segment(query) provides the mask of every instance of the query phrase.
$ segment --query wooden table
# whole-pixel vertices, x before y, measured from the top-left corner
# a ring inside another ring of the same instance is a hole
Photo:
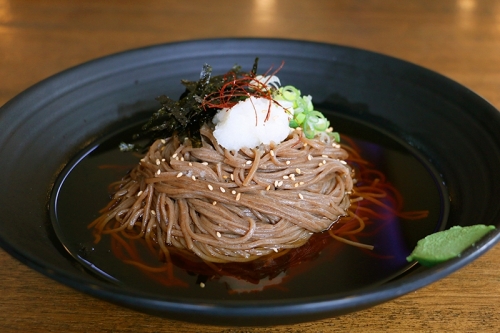
[[[244,1],[124,1],[0,0],[0,105],[38,81],[69,67],[102,56],[132,48],[165,42],[214,37],[233,37],[237,36],[294,38],[355,46],[401,58],[439,72],[469,87],[498,107],[500,102],[500,5],[498,1],[455,0],[399,1],[262,0]],[[290,326],[258,328],[211,327],[153,317],[122,308],[80,293],[53,281],[21,264],[4,252],[0,251],[0,331],[5,332],[112,332],[401,332],[405,331],[418,332],[500,332],[500,247],[497,246],[474,263],[444,279],[418,291],[370,309],[336,318]]]

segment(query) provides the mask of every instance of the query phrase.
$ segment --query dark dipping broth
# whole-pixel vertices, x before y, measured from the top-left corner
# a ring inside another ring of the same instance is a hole
[[[136,120],[118,124],[118,130],[90,145],[66,166],[54,187],[51,200],[51,217],[57,236],[69,253],[88,270],[113,284],[125,286],[138,291],[160,295],[210,299],[278,299],[304,297],[346,292],[364,287],[383,283],[407,273],[415,265],[407,263],[406,258],[420,239],[443,228],[447,211],[446,190],[433,168],[406,143],[377,128],[344,115],[326,113],[337,131],[355,141],[363,158],[374,164],[376,169],[384,173],[388,180],[404,197],[404,211],[429,210],[428,217],[417,220],[403,220],[394,215],[386,221],[374,221],[357,237],[359,241],[375,246],[373,250],[366,250],[339,242],[324,233],[313,236],[308,244],[292,253],[301,259],[290,261],[290,254],[267,263],[257,262],[219,265],[227,272],[244,278],[239,279],[229,276],[212,278],[210,269],[203,263],[186,262],[173,255],[175,279],[181,284],[170,284],[165,272],[149,273],[123,262],[111,251],[111,237],[105,234],[99,244],[94,244],[92,233],[86,226],[99,216],[99,212],[109,201],[108,185],[122,177],[139,162],[140,154],[119,152],[118,144],[123,141],[130,142],[131,135],[136,132],[140,122]],[[137,247],[144,262],[153,267],[162,266],[161,262],[144,247],[140,240]]]

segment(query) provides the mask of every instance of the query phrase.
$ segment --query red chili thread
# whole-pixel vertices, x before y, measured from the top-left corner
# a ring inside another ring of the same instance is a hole
[[[255,79],[255,73],[248,73],[244,74],[240,77],[234,72],[229,72],[224,75],[223,81],[225,82],[219,90],[205,96],[202,102],[202,106],[204,109],[209,108],[218,108],[216,109],[231,108],[244,98],[255,97],[265,98],[270,101],[265,121],[269,120],[271,109],[272,94],[267,84],[272,76],[276,75],[284,65],[283,61],[280,66],[269,75],[272,69],[272,67],[265,72],[264,76],[270,76],[263,82],[259,81]],[[257,111],[254,106],[254,111],[257,112]]]

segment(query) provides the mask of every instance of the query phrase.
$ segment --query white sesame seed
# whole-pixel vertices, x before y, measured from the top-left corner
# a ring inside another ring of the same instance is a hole
[[[238,193],[236,196],[235,200],[238,201],[239,201],[241,197],[241,193]]]
[[[345,164],[347,164],[347,162],[343,160],[340,160],[340,163]]]
[[[298,195],[300,199],[304,199],[303,195],[300,193]]]
[[[301,174],[301,169],[300,168],[296,168],[295,170],[297,174]]]
[[[273,248],[273,251],[277,253],[278,251],[278,249],[277,248]]]
[[[306,184],[302,181],[298,183],[300,184],[298,185],[302,185]]]
[[[230,177],[233,182],[234,180],[234,174],[231,174]]]
[[[160,165],[161,161],[158,159],[156,159],[156,165]]]
[[[209,184],[208,183],[208,188],[211,192],[213,190],[213,186]]]
[[[289,161],[284,162],[288,165],[290,165],[291,162]]]
[[[158,175],[160,175],[161,171],[159,168],[156,173]]]
[[[294,175],[293,173],[289,175],[290,179],[294,180],[295,182],[295,173]]]
[[[167,160],[164,158],[162,158],[161,161],[164,162]]]
[[[313,157],[311,157],[313,156],[309,154],[307,158],[310,162],[311,161]]]
[[[191,179],[194,181],[196,181],[196,177],[194,176],[195,175],[191,176]]]
[[[201,288],[204,288],[205,287],[205,283],[201,282],[199,283],[201,284],[199,284]]]
[[[271,151],[269,152],[271,156],[275,156],[275,154],[273,150],[269,150]]]
[[[144,191],[139,191],[137,194],[137,196],[141,196],[143,192]]]
[[[234,195],[237,193],[236,190],[232,190],[231,193]]]
[[[180,172],[175,176],[178,178],[182,176],[183,174],[184,173]]]
[[[246,161],[247,166],[248,165],[251,165],[253,163],[250,159],[249,161]]]
[[[181,157],[180,160],[183,161],[184,161],[184,157]]]
[[[154,217],[156,214],[157,213],[153,210],[151,210],[150,212]]]
[[[172,159],[173,157],[174,159],[177,157],[177,153],[175,153],[172,155]]]
[[[321,162],[317,164],[319,165],[318,166],[320,167],[324,164]]]
[[[299,185],[299,183],[295,183],[294,186],[294,187],[298,187]]]
[[[278,187],[278,180],[275,180],[274,185],[276,187]]]
[[[203,165],[207,166],[208,164],[208,162],[202,162]]]
[[[322,157],[324,158],[328,158],[330,156],[326,155],[323,154]]]
[[[322,163],[325,164],[326,164],[326,160],[323,160]]]
[[[189,166],[193,166],[193,165],[190,161],[188,164]]]
[[[224,179],[227,179],[229,177],[225,175],[221,177]]]
[[[161,143],[164,144],[166,143],[166,140],[165,139],[161,139]]]
[[[217,205],[217,201],[213,201],[213,203],[212,203],[214,206]]]
[[[289,176],[285,175],[284,174],[283,179],[289,179]]]
[[[218,230],[216,234],[217,236],[218,237],[220,238],[222,236],[220,232]]]
[[[225,193],[226,190],[224,189],[226,188],[220,187],[220,191],[223,193]]]
[[[266,187],[266,191],[269,191],[271,187],[271,185],[269,185]]]
[[[279,181],[278,183],[278,187],[282,186],[283,185],[283,181]]]

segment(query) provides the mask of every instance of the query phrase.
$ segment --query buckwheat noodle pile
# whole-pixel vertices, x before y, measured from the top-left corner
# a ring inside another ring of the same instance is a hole
[[[300,247],[315,233],[327,230],[341,217],[347,215],[350,203],[349,196],[353,188],[352,170],[346,164],[347,152],[327,136],[307,140],[300,130],[295,130],[286,140],[279,144],[261,145],[257,148],[229,151],[217,144],[210,128],[206,126],[201,128],[202,146],[194,149],[189,140],[182,142],[175,136],[155,141],[137,166],[133,168],[125,178],[114,184],[115,192],[110,203],[101,211],[102,215],[88,226],[92,229],[97,243],[103,234],[119,234],[123,237],[133,239],[144,238],[149,246],[158,249],[160,254],[169,258],[169,247],[190,251],[205,261],[218,263],[235,262],[247,262],[281,250]]]

